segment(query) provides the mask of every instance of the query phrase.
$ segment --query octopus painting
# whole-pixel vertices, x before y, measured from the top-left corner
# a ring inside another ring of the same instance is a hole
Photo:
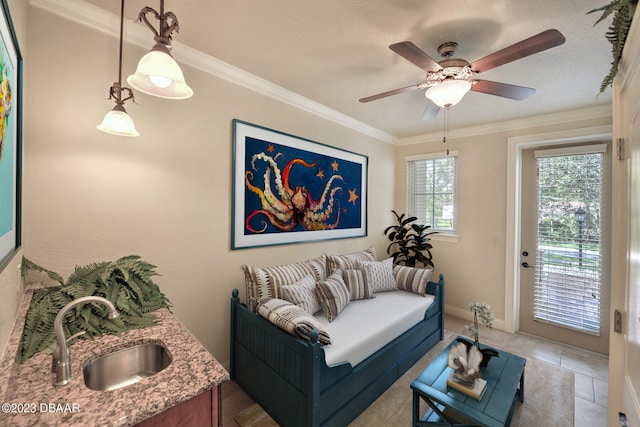
[[[8,121],[11,110],[12,102],[12,91],[5,63],[3,60],[0,66],[0,160],[2,160],[6,141],[7,134]]]
[[[335,173],[330,176],[318,194],[312,194],[304,182],[292,182],[294,168],[305,168],[307,173],[318,165],[319,160],[310,163],[300,158],[294,158],[288,161],[281,170],[277,162],[278,157],[283,157],[282,152],[272,156],[262,151],[251,156],[251,168],[245,171],[245,181],[247,189],[258,197],[260,202],[260,208],[253,210],[246,215],[245,222],[245,229],[252,233],[262,233],[266,232],[270,224],[280,231],[292,231],[296,229],[309,230],[331,230],[339,226],[341,219],[340,203],[335,196],[343,193],[344,178],[339,174]],[[325,179],[322,170],[315,175],[321,179]],[[255,176],[258,170],[265,170],[260,178]]]
[[[236,249],[367,236],[368,164],[367,156],[242,121],[233,119],[233,169],[231,241],[231,249]]]

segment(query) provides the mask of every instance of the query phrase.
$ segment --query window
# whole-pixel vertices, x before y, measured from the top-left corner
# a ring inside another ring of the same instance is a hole
[[[418,222],[431,226],[435,230],[450,232],[455,232],[456,210],[455,201],[456,179],[456,165],[457,151],[450,151],[448,155],[441,153],[406,157],[407,167],[407,210],[409,215],[418,217]]]

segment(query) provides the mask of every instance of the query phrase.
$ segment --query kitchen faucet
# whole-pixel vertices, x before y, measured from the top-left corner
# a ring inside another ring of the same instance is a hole
[[[53,356],[53,364],[55,368],[56,375],[55,386],[61,386],[67,384],[72,380],[70,361],[70,354],[62,325],[65,316],[70,309],[80,304],[92,302],[99,302],[106,306],[109,310],[109,319],[114,319],[119,315],[113,303],[105,298],[97,296],[87,296],[73,300],[63,307],[57,315],[54,321],[54,328],[56,335],[58,346]],[[70,337],[72,338],[82,333]]]

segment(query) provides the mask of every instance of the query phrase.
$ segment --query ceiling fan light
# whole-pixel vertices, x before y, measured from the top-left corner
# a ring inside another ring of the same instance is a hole
[[[177,63],[171,55],[168,48],[161,43],[157,43],[152,49],[140,59],[135,73],[127,78],[128,84],[134,88],[144,93],[162,98],[175,99],[185,99],[193,96],[193,91],[186,83],[182,71]]]
[[[451,107],[457,104],[471,88],[472,84],[466,80],[446,80],[433,86],[432,86],[425,92],[425,96],[440,107],[447,108]]]
[[[101,124],[97,126],[97,129],[106,133],[121,136],[135,137],[139,136],[132,119],[127,113],[123,107],[116,105],[113,109],[106,114]]]

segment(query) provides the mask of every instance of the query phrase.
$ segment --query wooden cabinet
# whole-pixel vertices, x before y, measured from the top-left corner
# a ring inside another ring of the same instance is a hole
[[[205,426],[218,427],[222,426],[221,411],[221,398],[220,387],[219,385],[176,406],[172,407],[149,418],[136,425],[138,427],[175,426],[175,427],[184,426]]]

